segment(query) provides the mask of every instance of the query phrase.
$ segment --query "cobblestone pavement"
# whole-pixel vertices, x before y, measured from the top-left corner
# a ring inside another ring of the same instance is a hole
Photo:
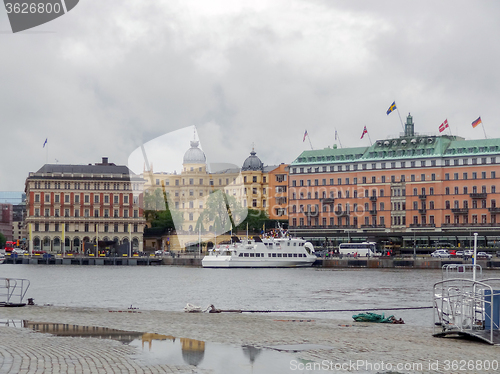
[[[408,373],[492,373],[491,362],[500,361],[500,347],[467,340],[432,337],[432,328],[403,325],[358,323],[328,319],[307,320],[286,316],[223,313],[219,314],[154,311],[117,312],[106,309],[71,308],[48,306],[29,306],[22,308],[0,308],[0,320],[22,320],[104,327],[129,331],[148,332],[233,345],[251,345],[262,348],[274,345],[299,344],[314,344],[332,347],[298,352],[299,358],[315,363],[329,363],[330,367],[351,362],[363,362],[374,365],[384,363],[393,365],[393,372]],[[148,366],[133,359],[135,348],[113,340],[55,336],[9,327],[4,327],[0,326],[0,374],[9,373],[213,373],[193,366],[154,365]],[[344,366],[346,370],[332,370],[332,372],[387,372],[391,370],[361,370]],[[460,359],[468,363],[465,369],[460,370]],[[395,370],[397,364],[402,364],[401,370]],[[484,367],[487,362],[491,365],[488,371]],[[454,359],[458,365],[452,366]]]

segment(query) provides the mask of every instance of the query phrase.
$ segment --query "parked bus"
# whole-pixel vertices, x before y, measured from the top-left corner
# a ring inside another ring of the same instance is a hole
[[[348,256],[355,257],[353,256],[364,257],[381,256],[381,252],[377,248],[376,242],[364,242],[362,243],[341,243],[339,246],[339,254],[343,256]]]
[[[13,241],[6,241],[5,246],[5,252],[12,252],[16,246],[17,242]]]

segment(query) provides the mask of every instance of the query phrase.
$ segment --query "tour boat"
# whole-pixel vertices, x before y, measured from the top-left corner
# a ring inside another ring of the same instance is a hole
[[[250,268],[273,267],[305,267],[310,266],[315,262],[317,258],[315,254],[313,245],[303,239],[287,237],[273,238],[261,238],[257,235],[251,239],[241,240],[234,235],[229,244],[220,244],[209,250],[209,253],[202,259],[202,266],[206,268]]]

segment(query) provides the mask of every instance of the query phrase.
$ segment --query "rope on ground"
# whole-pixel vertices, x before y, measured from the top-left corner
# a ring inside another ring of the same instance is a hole
[[[406,310],[430,309],[434,307],[431,306],[425,306],[421,307],[406,307],[384,308],[375,308],[353,309],[339,309],[317,310],[241,310],[242,313],[306,313],[329,312],[358,312],[375,311],[379,311]]]

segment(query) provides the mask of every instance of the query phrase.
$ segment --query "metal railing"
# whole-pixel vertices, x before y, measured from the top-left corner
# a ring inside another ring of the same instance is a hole
[[[26,279],[12,278],[0,278],[0,306],[12,306],[18,304],[23,304],[23,300],[30,285],[30,281]]]

